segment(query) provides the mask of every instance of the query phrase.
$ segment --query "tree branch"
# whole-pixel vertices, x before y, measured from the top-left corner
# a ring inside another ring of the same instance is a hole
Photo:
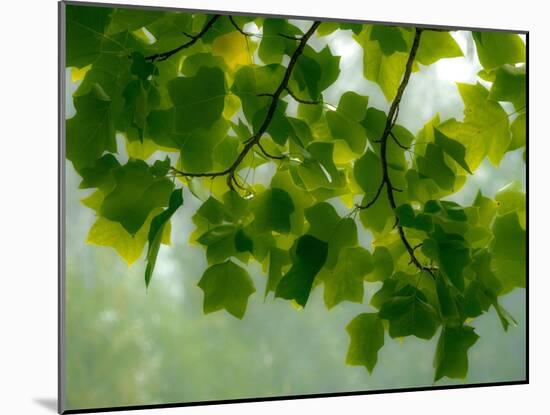
[[[400,147],[404,148],[393,135],[391,131],[396,122],[401,100],[410,78],[414,61],[419,47],[422,29],[416,27],[413,43],[407,60],[403,77],[399,86],[395,97],[391,104],[386,121],[385,127],[380,140],[380,150],[382,170],[382,181],[374,199],[365,205],[359,207],[362,209],[372,206],[379,196],[383,187],[386,188],[388,200],[393,211],[395,211],[397,207],[394,195],[394,191],[398,191],[391,182],[387,160],[387,152],[388,138],[391,137]],[[421,271],[426,271],[435,279],[432,267],[425,266],[416,258],[415,249],[411,245],[406,236],[404,229],[399,223],[398,218],[396,214],[396,225],[400,238],[408,253],[410,258],[410,262],[416,266]]]
[[[259,128],[245,143],[245,145],[241,152],[230,166],[226,169],[218,172],[202,173],[188,173],[172,168],[173,173],[178,176],[189,177],[217,177],[227,175],[227,182],[228,186],[231,190],[235,190],[234,184],[240,185],[236,182],[235,176],[237,169],[245,157],[255,145],[259,144],[260,139],[267,130],[272,120],[278,105],[280,97],[287,87],[293,70],[299,57],[302,53],[309,39],[313,34],[321,22],[315,21],[306,33],[301,37],[298,45],[291,57],[288,65],[286,69],[282,80],[275,92],[269,95],[272,99],[263,122]],[[272,158],[279,158],[279,156],[268,156]],[[260,144],[260,151],[262,149]]]
[[[400,143],[400,142],[394,134],[390,131],[389,135],[397,145],[401,148],[405,150],[409,150],[410,148]]]
[[[359,209],[366,209],[372,206],[378,199],[381,193],[383,188],[384,188],[385,182],[386,181],[382,180],[379,186],[375,195],[372,200],[367,203],[363,205],[357,205],[355,206]]]
[[[166,52],[158,53],[144,58],[149,61],[163,61],[167,59],[181,50],[188,48],[195,44],[203,35],[207,33],[214,24],[220,17],[220,15],[214,15],[205,25],[199,33],[195,35],[184,33],[187,37],[191,37],[189,41],[183,44],[178,47]]]
[[[317,105],[321,103],[321,101],[317,100],[309,101],[311,100],[305,100],[298,97],[293,93],[291,89],[287,86],[285,89],[288,93],[296,102],[309,105]]]
[[[281,155],[279,156],[271,154],[263,147],[260,141],[258,141],[257,144],[258,147],[261,151],[266,157],[274,159],[281,160],[286,158],[286,155]]]
[[[235,21],[233,17],[234,16],[228,16],[229,19],[231,23],[235,28],[238,31],[244,36],[247,37],[251,36],[251,34],[246,32],[241,28],[239,26]]]

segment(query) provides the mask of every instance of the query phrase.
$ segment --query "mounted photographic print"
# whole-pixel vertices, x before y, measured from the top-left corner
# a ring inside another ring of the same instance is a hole
[[[61,412],[160,407],[523,383],[527,383],[527,120],[527,32],[313,18],[64,2],[60,4],[60,309],[59,402]]]

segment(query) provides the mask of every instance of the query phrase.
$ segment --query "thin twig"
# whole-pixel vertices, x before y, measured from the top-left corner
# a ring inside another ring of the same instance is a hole
[[[299,103],[310,105],[317,105],[322,103],[322,101],[318,100],[305,100],[298,97],[293,93],[291,89],[287,86],[285,89],[288,94],[296,101]]]
[[[401,148],[405,150],[409,150],[410,149],[409,147],[402,144],[400,142],[394,134],[390,131],[389,135],[397,145]]]
[[[207,33],[214,24],[220,17],[220,15],[214,15],[205,25],[199,33],[195,35],[184,33],[187,37],[191,37],[189,41],[171,50],[165,52],[159,53],[144,58],[149,61],[163,61],[167,59],[181,50],[188,48],[192,46],[203,36]]]
[[[235,21],[233,17],[234,16],[228,16],[229,19],[231,23],[235,28],[238,31],[244,36],[247,37],[251,36],[252,34],[246,32],[242,29],[239,26]]]
[[[419,47],[422,29],[416,27],[413,43],[406,63],[403,77],[397,91],[396,95],[391,104],[386,121],[385,127],[381,137],[378,141],[380,142],[380,153],[382,169],[382,182],[374,199],[362,208],[370,207],[377,199],[382,188],[385,187],[387,192],[387,197],[391,207],[394,211],[398,208],[395,199],[394,192],[401,190],[393,187],[389,174],[389,169],[387,159],[387,152],[388,138],[391,136],[398,145],[402,146],[392,134],[392,129],[396,123],[399,112],[399,106],[405,90],[410,78],[414,61]],[[400,223],[396,214],[396,226],[401,240],[410,257],[410,262],[416,266],[421,271],[428,272],[435,279],[434,267],[424,266],[416,256],[415,249],[411,245],[406,236],[404,229]]]
[[[386,183],[385,180],[382,180],[372,200],[367,203],[363,205],[356,205],[356,208],[361,209],[367,209],[371,207],[378,199]]]
[[[264,155],[269,158],[280,160],[282,160],[286,158],[286,155],[277,156],[277,155],[270,154],[262,145],[260,141],[258,141],[257,144],[259,148]]]
[[[268,128],[272,120],[278,106],[280,97],[287,87],[293,70],[299,57],[302,54],[307,42],[320,24],[320,21],[315,21],[307,32],[301,37],[300,42],[291,57],[281,82],[273,94],[270,95],[272,99],[263,122],[259,128],[245,143],[244,147],[231,165],[224,170],[216,172],[202,173],[187,173],[174,168],[171,170],[177,175],[187,177],[212,177],[227,176],[227,185],[231,190],[235,190],[234,184],[240,187],[235,178],[237,168],[241,163],[247,154],[251,151],[254,146],[258,145],[261,138]],[[261,144],[259,147],[262,150]],[[275,156],[274,159],[280,156]]]

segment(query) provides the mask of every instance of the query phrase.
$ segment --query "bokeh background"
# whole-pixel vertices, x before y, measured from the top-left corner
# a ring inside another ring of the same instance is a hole
[[[172,246],[162,246],[151,285],[146,291],[143,279],[145,263],[142,259],[129,268],[113,249],[86,244],[87,232],[95,221],[94,212],[79,203],[90,191],[78,190],[79,178],[68,161],[66,167],[66,409],[278,396],[287,395],[376,390],[433,385],[432,362],[438,336],[429,341],[410,338],[395,340],[386,335],[384,348],[380,351],[378,364],[371,376],[364,367],[345,366],[345,358],[349,339],[344,327],[354,316],[370,309],[367,302],[381,284],[367,283],[364,304],[345,303],[329,311],[323,305],[321,287],[314,289],[305,309],[297,311],[286,300],[262,299],[266,279],[257,263],[248,267],[258,292],[250,298],[244,320],[238,320],[223,311],[207,315],[202,314],[202,291],[196,286],[206,266],[204,249],[187,243],[194,226],[191,218],[201,202],[185,190],[184,205],[172,219]],[[480,82],[476,74],[481,68],[475,54],[475,48],[469,32],[457,31],[453,35],[463,50],[465,57],[442,60],[413,74],[402,102],[398,121],[414,133],[438,112],[443,121],[450,117],[462,118],[463,105],[454,82]],[[437,385],[521,380],[525,378],[526,330],[526,294],[524,289],[517,289],[501,299],[502,303],[519,323],[505,334],[493,309],[473,322],[480,339],[470,351],[470,370],[465,381],[440,380]],[[362,77],[362,48],[345,32],[310,41],[316,50],[328,42],[334,54],[342,55],[340,79],[325,93],[325,101],[336,104],[343,91],[351,90],[369,96],[369,105],[387,111],[389,105],[376,85]],[[485,161],[459,192],[449,199],[470,205],[478,190],[491,197],[502,187],[515,180],[525,187],[525,168],[522,149],[507,154],[497,169]],[[74,115],[71,94],[79,85],[73,81],[67,69],[66,117]],[[256,173],[256,181],[268,181],[269,169]],[[360,237],[363,244],[369,244],[370,236],[365,230]],[[123,138],[119,136],[119,149],[124,160]],[[310,22],[292,22],[301,27],[309,27]],[[288,111],[295,110],[291,102]],[[504,106],[510,114],[512,107]]]

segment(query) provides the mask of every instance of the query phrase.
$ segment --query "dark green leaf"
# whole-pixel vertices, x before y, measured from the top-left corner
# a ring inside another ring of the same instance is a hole
[[[333,230],[339,222],[340,218],[332,205],[326,202],[321,202],[305,210],[305,215],[310,225],[308,233],[323,241],[328,242],[332,236]]]
[[[295,210],[294,204],[289,194],[284,190],[277,188],[272,188],[258,195],[256,200],[253,201],[253,211],[255,218],[255,224],[258,232],[275,231],[282,233],[289,233],[291,227],[290,216]]]
[[[392,338],[401,337],[405,337],[411,335],[424,339],[428,339],[432,338],[436,331],[439,324],[437,314],[434,308],[426,302],[425,298],[420,292],[416,291],[413,295],[407,296],[395,296],[383,304],[379,314],[380,318],[388,320],[390,325],[389,333]]]
[[[224,98],[226,93],[224,75],[221,69],[214,67],[210,68],[202,66],[194,77],[179,77],[169,82],[167,86],[170,97],[175,109],[174,128],[175,132],[183,134],[188,133],[198,128],[208,128],[216,121],[220,118],[224,107]]]
[[[113,9],[104,7],[90,7],[75,5],[67,5],[66,8],[66,65],[81,68],[93,62],[101,52],[102,44],[110,39],[105,37],[103,34],[109,21],[109,16]]]
[[[295,301],[303,307],[306,303],[309,297],[314,278],[324,265],[327,256],[328,244],[310,235],[304,235],[297,240],[295,253],[291,269],[285,274],[277,286],[275,296]]]
[[[510,65],[505,65],[495,70],[495,80],[490,90],[488,98],[492,100],[512,102],[517,111],[525,109],[527,88],[526,85],[526,70],[525,66],[517,67]]]
[[[251,238],[242,230],[244,229],[239,229],[235,234],[235,246],[237,251],[239,252],[243,252],[247,251],[251,253],[253,252],[253,242]]]
[[[116,186],[105,198],[101,207],[101,215],[110,220],[118,222],[131,234],[135,234],[141,227],[150,213],[154,208],[167,206],[174,185],[168,178],[155,178],[146,163],[140,160],[130,160],[127,164],[118,168],[114,172]]]
[[[74,104],[77,112],[75,116],[67,120],[67,142],[66,157],[70,160],[77,171],[87,167],[93,167],[96,161],[106,151],[115,153],[117,149],[115,137],[115,131],[111,114],[111,100],[106,94],[99,84],[94,84],[89,92],[85,95],[75,97]]]
[[[474,331],[474,328],[466,326],[460,327],[445,327],[442,331],[439,339],[434,362],[434,366],[436,370],[434,381],[438,380],[445,376],[451,378],[465,378],[468,370],[468,358],[467,353],[469,348],[473,346],[479,337]]]
[[[470,174],[472,173],[466,162],[465,158],[466,150],[464,146],[459,142],[449,138],[446,136],[436,128],[434,128],[434,141],[437,146],[441,147],[444,152],[448,155]]]
[[[167,224],[177,209],[183,205],[183,194],[182,189],[176,189],[171,194],[168,208],[152,219],[148,235],[147,265],[145,273],[145,283],[147,287],[151,280],[153,271],[156,263],[158,253],[162,239],[163,232]]]
[[[325,305],[330,309],[343,301],[348,301],[358,303],[363,301],[364,288],[363,287],[365,275],[371,272],[373,269],[372,259],[369,251],[361,247],[344,247],[339,253],[337,262],[333,268],[324,274],[324,285],[325,283],[324,297]],[[329,240],[329,259],[331,245]]]

